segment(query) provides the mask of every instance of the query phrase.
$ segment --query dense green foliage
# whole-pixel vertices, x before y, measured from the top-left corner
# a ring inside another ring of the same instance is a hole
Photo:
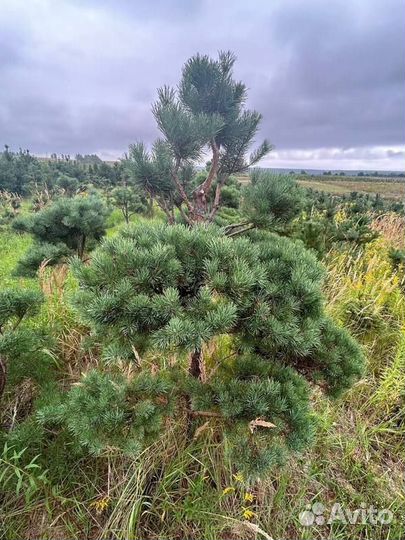
[[[108,211],[102,201],[96,196],[78,196],[71,198],[60,198],[39,212],[28,216],[16,219],[13,223],[13,228],[21,232],[30,232],[36,241],[19,263],[17,272],[24,275],[28,272],[34,274],[41,262],[45,261],[49,264],[55,264],[68,254],[76,253],[81,259],[84,255],[85,249],[98,240],[105,234],[106,222]]]
[[[401,243],[386,249],[381,239],[364,242],[331,236],[326,246],[343,259],[341,264],[328,253],[327,313],[322,306],[322,267],[300,245],[267,232],[250,230],[229,239],[222,235],[226,229],[149,226],[143,218],[136,229],[115,233],[126,221],[116,212],[112,237],[91,255],[90,265],[77,263],[80,289],[76,303],[81,322],[70,309],[59,285],[48,294],[42,314],[23,319],[13,332],[17,318],[9,319],[0,342],[0,355],[7,368],[7,384],[2,402],[2,442],[8,442],[1,459],[4,518],[0,512],[0,524],[12,537],[25,535],[33,516],[29,500],[51,516],[44,526],[55,532],[53,521],[61,514],[69,530],[88,536],[95,517],[105,537],[120,531],[153,531],[173,539],[180,531],[216,537],[229,527],[228,516],[239,523],[253,510],[252,521],[277,536],[300,530],[295,518],[318,489],[324,501],[328,494],[359,504],[351,483],[369,503],[389,504],[397,516],[399,483],[385,482],[386,474],[369,476],[370,467],[385,467],[385,455],[391,456],[390,469],[398,470],[393,446],[403,410],[403,350],[397,350],[403,317],[403,263]],[[359,218],[365,215],[374,238],[377,230],[371,220],[381,212],[367,207],[356,210],[357,198],[308,193],[302,210],[292,218],[257,223],[285,235],[296,235],[309,214],[322,235],[326,223],[358,229]],[[0,280],[15,287],[17,283],[9,274],[17,258],[31,243],[27,235],[17,236],[9,229]],[[365,346],[368,356],[368,376],[339,401],[328,401],[312,385],[317,384],[331,396],[339,395],[356,380],[362,364],[358,346],[341,326],[348,327]],[[217,215],[219,224],[249,223],[243,206],[223,209]],[[61,248],[66,257],[73,252],[66,244],[39,243],[43,252],[35,266]],[[320,317],[301,317],[309,297],[320,299]],[[139,496],[152,510],[133,518],[133,501]],[[46,290],[60,273],[49,268],[40,278]],[[289,454],[306,448],[313,441],[313,449],[290,459],[288,467],[276,468]],[[242,470],[263,478],[260,484],[240,480]],[[189,372],[195,357],[199,360],[199,377]],[[89,501],[86,516],[77,522],[84,500]],[[37,286],[32,279],[18,281],[24,287]],[[256,498],[251,504],[244,499],[245,489]],[[218,252],[220,268],[214,269],[215,244]],[[302,325],[305,338],[300,342],[296,327]],[[235,192],[243,199],[244,189],[235,184]],[[275,505],[273,483],[276,487],[280,503]],[[206,514],[223,515],[214,523]],[[303,349],[317,335],[311,351]],[[188,236],[201,239],[190,247]],[[308,290],[310,272],[317,276]],[[195,345],[201,345],[202,355],[196,355]],[[23,199],[21,215],[25,215],[27,204]],[[285,506],[291,507],[293,516],[286,515]],[[266,251],[275,263],[268,266]],[[60,510],[59,493],[66,501]],[[162,524],[161,515],[173,516]],[[350,256],[357,265],[350,271]],[[170,286],[162,292],[168,275]],[[202,267],[201,258],[211,263]]]
[[[106,241],[93,255],[91,265],[76,262],[74,270],[81,286],[76,302],[83,321],[91,325],[106,347],[105,356],[109,361],[132,360],[143,377],[143,356],[149,352],[159,356],[177,351],[178,361],[171,375],[174,392],[179,400],[185,394],[195,415],[202,404],[205,412],[216,414],[225,422],[223,427],[234,461],[254,474],[261,474],[266,467],[280,461],[286,449],[298,450],[309,442],[313,428],[309,407],[309,390],[305,378],[322,383],[325,389],[335,395],[349,387],[362,371],[362,353],[346,331],[335,326],[324,314],[321,287],[323,271],[312,255],[296,243],[264,232],[251,234],[249,238],[227,239],[217,227],[197,227],[191,230],[181,226],[138,226]],[[75,390],[65,405],[64,416],[74,423],[76,400],[80,399],[81,422],[92,423],[93,407],[108,407],[115,385],[110,386],[106,395],[90,393],[86,385]],[[217,366],[210,366],[214,374],[205,381],[204,347],[216,337],[223,334],[233,335],[231,358],[219,358]],[[102,415],[109,427],[104,433],[104,447],[118,445],[127,418],[118,385],[116,405],[111,417]],[[271,429],[254,426],[257,419],[272,423]],[[89,408],[90,419],[84,419],[89,399],[98,401]],[[137,447],[143,442],[132,432],[135,440],[125,444]],[[88,431],[80,428],[81,423],[75,428],[85,438]],[[136,422],[150,423],[147,415]],[[170,414],[165,407],[159,414]],[[199,365],[193,365],[197,353]],[[84,442],[91,447],[91,437]],[[178,369],[184,369],[181,378]]]
[[[325,192],[320,192],[309,189],[306,193],[305,202],[301,213],[289,226],[286,231],[288,235],[302,240],[306,246],[316,251],[319,256],[323,256],[333,245],[354,245],[361,246],[377,238],[377,232],[371,228],[372,221],[377,217],[389,212],[394,212],[400,215],[404,213],[403,203],[382,199],[378,194],[374,197],[369,195],[355,192],[345,195],[332,195]]]
[[[111,194],[113,201],[114,205],[120,209],[122,213],[126,223],[128,224],[131,216],[136,213],[139,213],[146,210],[145,200],[142,196],[140,192],[134,189],[127,186],[118,186],[112,190]]]
[[[247,158],[247,154],[259,127],[261,115],[255,111],[246,110],[247,87],[233,78],[233,68],[236,58],[231,52],[220,52],[217,60],[197,54],[184,65],[180,82],[177,90],[166,86],[158,90],[158,98],[152,108],[158,127],[164,138],[155,142],[152,153],[148,153],[142,143],[130,146],[128,166],[136,183],[144,188],[148,196],[156,198],[161,207],[169,217],[170,221],[174,222],[173,205],[180,210],[185,221],[190,224],[197,222],[212,222],[221,204],[221,192],[232,174],[248,170],[253,165],[259,162],[272,148],[266,140]],[[191,163],[198,161],[207,150],[212,154],[207,173],[196,186],[191,176],[184,173]]]
[[[64,423],[77,442],[88,448],[90,452],[98,454],[110,447],[117,447],[127,454],[135,456],[149,443],[160,434],[164,426],[164,418],[170,411],[170,396],[173,392],[173,383],[165,375],[153,376],[145,372],[132,380],[128,380],[122,375],[113,375],[92,370],[83,379],[80,385],[72,389],[61,404],[40,408],[39,417],[43,424],[53,424]]]
[[[118,184],[122,178],[123,168],[120,163],[109,165],[99,159],[87,159],[83,158],[73,159],[66,155],[58,156],[52,155],[51,159],[41,160],[30,154],[28,150],[13,152],[6,146],[5,151],[0,153],[0,191],[6,191],[23,195],[34,194],[45,189],[49,191],[62,190],[67,194],[71,195],[81,187],[92,185],[102,188],[107,188]]]
[[[304,192],[289,175],[277,175],[270,173],[264,173],[256,170],[251,177],[251,182],[246,188],[243,195],[243,213],[246,215],[250,222],[260,227],[276,229],[283,226],[297,216],[304,204]]]
[[[39,347],[40,341],[35,332],[24,324],[25,320],[31,316],[37,313],[42,302],[42,295],[36,291],[11,289],[0,290],[0,399],[6,384],[8,368],[7,364],[11,361],[14,367],[18,370],[22,368],[28,355],[30,358],[31,362],[35,362],[35,348]],[[26,374],[34,372],[32,369],[27,369]]]

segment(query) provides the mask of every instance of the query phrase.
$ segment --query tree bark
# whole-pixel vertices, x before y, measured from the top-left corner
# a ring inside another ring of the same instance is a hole
[[[182,217],[187,224],[191,226],[192,224],[188,216],[184,211],[181,204],[180,203],[177,207]]]
[[[154,213],[154,200],[152,195],[150,194],[149,194],[147,202],[147,213],[148,217],[153,217]]]
[[[206,214],[207,212],[207,196],[217,175],[219,164],[219,148],[214,138],[211,142],[212,154],[212,161],[209,173],[205,181],[196,188],[194,192],[194,206],[193,217],[195,222],[204,222],[207,218]]]
[[[203,372],[202,364],[203,360],[202,353],[201,349],[196,349],[191,355],[189,369],[189,373],[191,376],[200,380]]]
[[[123,210],[124,218],[127,225],[129,224],[129,211],[128,206],[129,205],[125,204]]]
[[[78,243],[78,255],[81,260],[83,259],[83,258],[85,247],[86,238],[84,234],[80,235]]]
[[[169,209],[163,197],[157,200],[159,206],[163,211],[166,214],[168,221],[169,224],[172,225],[175,223],[174,213],[173,212],[173,208]]]
[[[178,174],[180,166],[180,159],[177,158],[176,161],[174,169],[172,172],[172,179],[179,193],[179,194],[186,205],[191,215],[195,211],[180,180],[178,176]]]
[[[203,361],[203,357],[201,349],[197,349],[192,352],[190,357],[189,372],[190,376],[199,380],[202,380],[204,375]],[[186,395],[185,398],[187,422],[187,435],[189,439],[193,438],[193,413],[191,405],[191,399],[190,395]]]
[[[209,218],[210,223],[211,222],[213,221],[218,210],[220,205],[221,193],[223,187],[228,177],[228,175],[221,175],[220,179],[217,183],[215,195]]]
[[[254,224],[250,224],[245,227],[240,229],[232,230],[234,231],[230,232],[226,233],[226,236],[231,237],[239,235],[244,233],[254,228],[255,226]]]

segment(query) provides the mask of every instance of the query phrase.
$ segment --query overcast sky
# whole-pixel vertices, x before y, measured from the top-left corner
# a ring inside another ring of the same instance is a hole
[[[178,83],[182,64],[195,52],[216,55],[218,50],[233,50],[238,58],[234,73],[250,88],[248,105],[264,114],[259,138],[267,137],[276,148],[262,164],[271,167],[405,170],[405,0],[54,0],[0,0],[0,144],[26,148],[37,154],[64,153],[96,153],[107,159],[121,157],[130,143],[140,140],[151,143],[158,134],[150,109],[159,85]]]

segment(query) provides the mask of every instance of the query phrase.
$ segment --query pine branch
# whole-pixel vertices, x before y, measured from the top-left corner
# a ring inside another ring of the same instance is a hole
[[[209,222],[213,222],[215,216],[219,209],[220,205],[221,192],[224,185],[226,181],[229,177],[230,176],[224,174],[220,176],[220,180],[217,184],[216,188],[215,195],[211,211],[209,217]]]
[[[221,414],[216,412],[210,411],[197,411],[189,410],[187,411],[190,415],[195,416],[205,417],[212,418],[223,418],[225,417]]]
[[[192,225],[192,221],[189,217],[184,211],[182,207],[182,206],[181,202],[179,205],[176,205],[182,217],[187,224],[191,226]]]
[[[194,209],[180,180],[178,174],[180,167],[180,159],[176,157],[176,162],[173,170],[172,171],[172,178],[175,185],[180,195],[187,207],[190,213],[192,214],[194,213]]]
[[[227,233],[227,232],[235,228],[242,227],[242,226],[246,226],[249,222],[250,221],[244,221],[242,222],[237,223],[233,224],[230,224],[224,227],[224,231],[226,235]]]
[[[247,227],[231,232],[228,234],[226,234],[227,237],[231,237],[239,235],[244,233],[256,227],[255,226],[253,223],[252,223],[247,226]]]
[[[216,176],[218,170],[219,160],[219,148],[215,140],[216,139],[212,139],[210,144],[212,151],[212,157],[210,170],[208,175],[204,182],[194,190],[198,193],[202,192],[206,195],[209,191]]]
[[[205,181],[200,184],[194,191],[195,209],[194,214],[199,222],[204,219],[204,215],[206,211],[206,204],[207,196],[211,188],[213,182],[217,175],[218,168],[219,164],[219,148],[214,138],[211,142],[212,156],[211,165],[209,173]]]

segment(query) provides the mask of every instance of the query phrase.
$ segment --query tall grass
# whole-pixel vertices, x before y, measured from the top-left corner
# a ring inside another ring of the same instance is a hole
[[[405,299],[402,289],[404,282],[404,277],[392,268],[388,254],[388,249],[383,240],[379,239],[366,246],[362,252],[350,251],[330,253],[327,265],[328,271],[328,278],[326,286],[326,291],[329,302],[327,308],[331,315],[339,322],[350,330],[369,350],[368,356],[370,369],[379,371],[385,368],[387,358],[391,358],[395,352],[401,333],[400,331],[405,322]]]

